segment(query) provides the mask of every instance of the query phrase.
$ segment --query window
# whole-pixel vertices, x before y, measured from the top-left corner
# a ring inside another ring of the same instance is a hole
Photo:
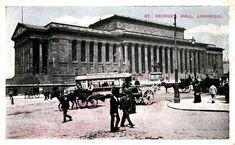
[[[90,62],[93,62],[94,60],[93,56],[94,58],[94,42],[90,42],[89,49],[90,47],[89,51],[90,55]]]
[[[83,41],[81,43],[81,62],[85,62],[86,60],[86,51],[85,47],[86,43],[87,42]]]
[[[77,40],[73,40],[72,43],[72,61],[77,61]]]
[[[100,41],[98,44],[98,62],[102,62],[102,43]]]

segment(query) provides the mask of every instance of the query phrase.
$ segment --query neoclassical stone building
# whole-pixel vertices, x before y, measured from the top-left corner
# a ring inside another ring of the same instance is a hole
[[[51,22],[45,26],[40,26],[18,23],[12,38],[15,43],[15,77],[7,81],[13,84],[31,84],[36,83],[41,84],[69,84],[74,83],[74,77],[77,75],[83,75],[88,73],[119,72],[129,72],[141,79],[147,79],[150,72],[161,71],[164,78],[174,80],[175,66],[174,66],[176,59],[178,59],[178,64],[179,80],[189,74],[193,76],[203,77],[206,73],[212,76],[221,76],[223,72],[222,53],[223,49],[211,44],[201,43],[197,42],[193,44],[191,39],[184,39],[184,33],[185,29],[180,27],[176,27],[177,48],[178,52],[175,52],[174,45],[174,37],[175,27],[136,19],[123,16],[115,15],[99,21],[86,27]],[[178,58],[175,57],[174,53],[178,53]]]

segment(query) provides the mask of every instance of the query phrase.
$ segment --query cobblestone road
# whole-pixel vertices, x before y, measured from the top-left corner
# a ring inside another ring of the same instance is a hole
[[[9,98],[6,98],[7,111],[6,116],[6,137],[12,139],[12,138],[23,139],[34,139],[32,138],[41,139],[71,138],[76,139],[103,139],[101,138],[110,139],[229,139],[229,113],[223,112],[200,112],[176,110],[167,107],[168,100],[173,100],[173,90],[169,90],[170,93],[166,94],[163,89],[155,94],[155,103],[151,105],[147,106],[138,105],[136,114],[131,115],[132,121],[137,125],[133,128],[126,127],[122,128],[120,132],[114,133],[109,132],[110,128],[109,103],[109,98],[104,103],[99,101],[99,105],[97,108],[89,109],[89,108],[74,110],[69,110],[68,114],[73,115],[73,121],[65,123],[62,123],[62,112],[59,111],[57,107],[58,103],[57,99],[44,101],[43,98],[29,99],[17,98],[15,101],[16,105],[10,105]],[[192,94],[181,94],[181,99],[188,98],[193,98]],[[119,115],[122,115],[121,110]]]

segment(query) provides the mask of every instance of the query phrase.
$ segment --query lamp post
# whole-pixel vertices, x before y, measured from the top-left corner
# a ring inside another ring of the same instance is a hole
[[[194,61],[194,81],[196,78],[196,65],[194,59],[195,61],[195,55],[194,46],[196,41],[195,40],[193,36],[191,41],[193,49],[193,54],[194,60],[191,61]]]
[[[175,68],[175,79],[174,94],[174,103],[180,103],[179,87],[178,80],[178,54],[177,50],[176,37],[176,29],[177,31],[176,24],[176,14],[174,14],[174,29],[175,27],[174,32],[174,48],[175,56],[174,54],[175,58],[175,66],[174,64]]]

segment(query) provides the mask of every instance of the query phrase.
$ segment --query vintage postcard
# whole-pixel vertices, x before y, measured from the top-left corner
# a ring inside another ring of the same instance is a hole
[[[7,144],[24,139],[57,140],[72,140],[76,142],[104,140],[111,141],[127,141],[139,143],[135,141],[157,143],[173,140],[209,141],[227,143],[231,143],[231,127],[230,114],[231,95],[230,91],[231,80],[229,31],[231,9],[230,5],[204,6],[197,5],[187,6],[174,5],[162,6],[157,5],[141,6],[78,6],[21,6],[5,5],[4,9],[5,13],[5,46],[3,50],[6,61],[4,80],[4,114],[5,122],[4,139]]]

